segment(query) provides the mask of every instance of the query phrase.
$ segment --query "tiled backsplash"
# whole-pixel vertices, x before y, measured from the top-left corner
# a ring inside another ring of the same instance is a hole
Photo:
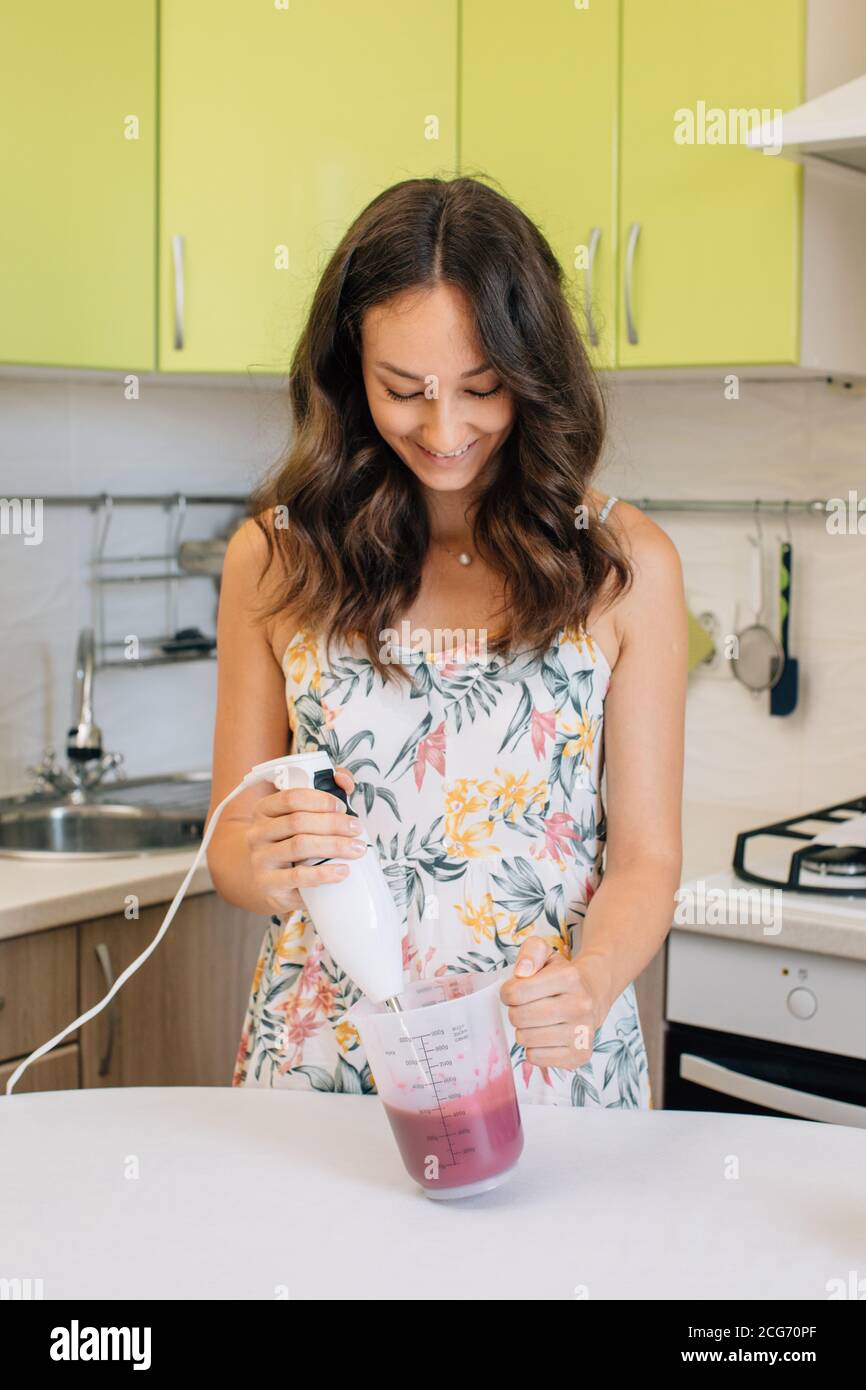
[[[691,678],[687,712],[686,799],[777,806],[790,815],[866,792],[866,516],[862,534],[829,535],[826,517],[799,514],[789,521],[794,556],[791,613],[791,648],[801,667],[799,707],[788,718],[771,717],[766,695],[753,695],[735,680],[728,661],[721,657],[714,668],[697,670]],[[625,497],[794,499],[866,497],[866,398],[815,381],[739,382],[740,399],[725,399],[721,372],[718,382],[641,383],[616,379],[610,391],[612,425],[603,479],[605,488]],[[688,598],[692,612],[713,611],[725,636],[751,617],[748,532],[755,529],[751,514],[671,513],[655,516],[672,537],[682,557]],[[779,538],[786,536],[782,515],[762,518],[767,602],[775,598]]]
[[[790,523],[795,556],[791,644],[800,661],[801,703],[789,719],[770,718],[766,696],[753,697],[735,681],[726,660],[691,677],[688,710],[686,799],[778,806],[792,812],[866,791],[866,535],[829,535],[823,518],[796,516]],[[143,381],[139,401],[125,400],[123,385],[106,381],[34,380],[11,375],[0,378],[0,496],[114,492],[243,492],[280,453],[289,427],[286,394],[271,383],[202,385]],[[843,393],[820,382],[740,382],[738,400],[726,400],[721,373],[718,382],[608,380],[612,427],[600,485],[620,496],[809,498],[866,495],[866,396]],[[0,535],[0,795],[21,790],[48,742],[61,751],[69,718],[77,629],[93,621],[96,594],[90,579],[97,520],[86,510],[45,509],[43,544],[26,546],[20,537]],[[208,767],[215,700],[215,664],[202,662],[182,666],[97,672],[94,709],[107,748],[124,753],[129,774]],[[723,635],[749,614],[748,515],[669,514],[657,516],[681,550],[691,609],[716,613]],[[109,635],[162,631],[167,617],[161,586],[109,590],[106,611]],[[164,512],[120,510],[109,534],[108,553],[163,550],[168,532]],[[210,579],[190,579],[179,584],[179,624],[213,631],[216,592]],[[227,509],[189,509],[183,538],[215,535],[231,516]],[[768,582],[774,574],[781,517],[764,518]]]

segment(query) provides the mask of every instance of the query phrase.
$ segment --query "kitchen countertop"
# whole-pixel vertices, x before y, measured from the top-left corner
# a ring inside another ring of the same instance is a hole
[[[377,1097],[313,1094],[288,1090],[186,1087],[99,1089],[0,1096],[0,1150],[5,1155],[0,1204],[4,1273],[41,1277],[45,1299],[262,1299],[326,1299],[554,1299],[828,1299],[828,1283],[862,1266],[866,1199],[866,1130],[783,1119],[729,1114],[523,1105],[525,1148],[515,1174],[492,1193],[451,1202],[430,1202],[406,1174]],[[129,1178],[130,1155],[135,1155],[140,1175]],[[735,1154],[740,1176],[725,1177]]]
[[[143,855],[101,859],[49,861],[25,860],[0,857],[0,940],[122,912],[127,895],[137,895],[140,907],[171,902],[193,860],[195,851],[184,849]],[[197,870],[187,891],[187,896],[212,891],[213,885],[204,860]]]
[[[187,850],[115,859],[47,862],[0,858],[0,940],[121,912],[127,895],[136,894],[142,907],[171,901],[194,856]],[[778,937],[765,934],[760,922],[734,922],[726,926],[674,927],[770,945],[866,960],[866,900],[854,900],[844,913],[823,911],[821,898],[802,899],[784,895],[785,929]],[[684,858],[682,882],[685,887],[729,871],[737,832],[769,822],[786,814],[779,806],[744,810],[740,805],[690,802],[683,807]],[[201,864],[187,892],[191,895],[214,891],[206,863]]]

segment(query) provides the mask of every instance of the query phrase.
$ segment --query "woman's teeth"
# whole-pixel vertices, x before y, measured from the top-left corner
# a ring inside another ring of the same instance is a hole
[[[419,444],[419,447],[432,458],[441,459],[449,459],[458,458],[464,456],[476,441],[472,440],[460,449],[446,453],[441,453],[428,449],[424,446]]]

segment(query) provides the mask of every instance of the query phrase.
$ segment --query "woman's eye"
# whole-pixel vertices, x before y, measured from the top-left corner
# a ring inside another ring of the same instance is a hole
[[[385,390],[388,397],[393,400],[403,402],[418,398],[425,395],[422,391],[407,394],[403,394],[396,392],[386,385]],[[502,387],[501,382],[488,391],[474,391],[467,388],[467,394],[477,399],[486,399],[494,396],[501,391]]]
[[[418,392],[407,394],[401,394],[394,391],[390,387],[385,387],[386,393],[391,399],[398,401],[408,401],[424,394],[423,392]]]

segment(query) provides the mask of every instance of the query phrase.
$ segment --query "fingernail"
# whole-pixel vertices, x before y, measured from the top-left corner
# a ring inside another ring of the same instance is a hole
[[[336,874],[341,878],[343,878],[347,876],[349,872],[349,868],[346,864],[335,865]]]
[[[529,960],[525,959],[516,966],[515,974],[519,976],[527,976],[534,973],[534,964]]]
[[[357,842],[349,844],[347,851],[350,855],[357,857],[363,855],[366,850],[366,845]]]
[[[359,822],[357,822],[352,826],[351,831],[352,835],[360,837],[365,835],[365,827]]]

